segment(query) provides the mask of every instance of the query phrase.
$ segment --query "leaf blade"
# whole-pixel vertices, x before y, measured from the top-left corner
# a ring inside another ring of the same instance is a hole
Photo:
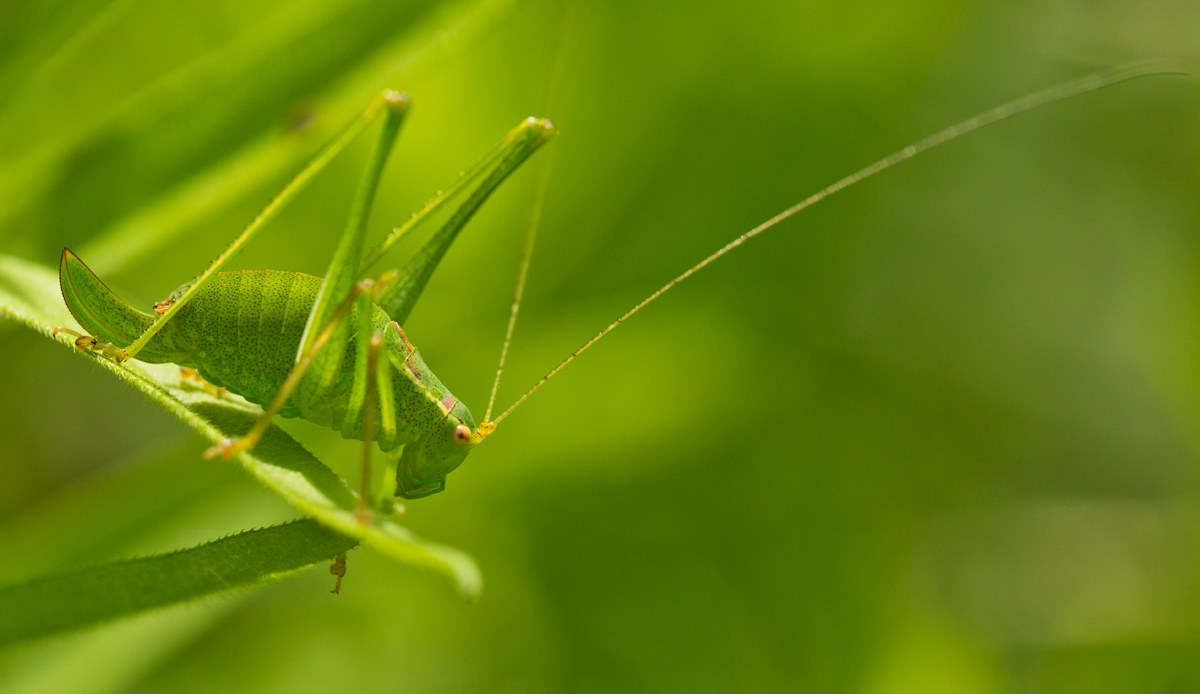
[[[243,195],[300,166],[318,152],[312,143],[331,139],[341,125],[354,117],[367,103],[363,95],[377,94],[396,85],[409,71],[436,58],[452,55],[490,30],[515,8],[514,0],[463,0],[442,8],[347,71],[337,81],[311,100],[311,109],[324,115],[302,135],[271,130],[247,141],[242,147],[163,193],[159,197],[104,229],[80,249],[93,269],[103,275],[146,258],[186,232],[240,200]],[[0,189],[4,189],[5,170],[0,169]],[[0,203],[0,223],[6,213]],[[22,171],[14,168],[13,178]]]
[[[356,545],[358,541],[335,532],[309,518],[271,527],[249,531],[171,553],[111,562],[60,574],[55,574],[0,588],[0,645],[52,635],[233,589],[250,587],[276,580],[332,558]]]

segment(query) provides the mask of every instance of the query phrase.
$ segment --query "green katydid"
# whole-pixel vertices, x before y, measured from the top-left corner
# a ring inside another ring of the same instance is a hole
[[[470,217],[507,176],[556,133],[550,121],[528,118],[456,182],[363,258],[366,223],[380,177],[409,105],[408,95],[388,90],[376,100],[308,165],[201,275],[155,306],[157,317],[138,311],[118,298],[71,252],[64,248],[60,263],[60,283],[67,306],[89,335],[78,335],[77,347],[97,347],[116,362],[135,357],[151,363],[174,363],[197,370],[204,379],[266,408],[255,427],[242,438],[228,440],[206,452],[206,457],[230,455],[254,448],[275,414],[303,417],[367,442],[363,471],[369,470],[370,441],[387,451],[405,445],[397,478],[397,495],[414,499],[443,490],[446,474],[456,468],[488,430],[476,427],[467,408],[456,400],[425,365],[400,328],[444,254]],[[219,273],[220,268],[336,154],[381,113],[385,121],[353,202],[350,216],[324,279],[293,272],[259,271]],[[463,192],[477,182],[463,204],[401,272],[387,272],[378,280],[358,280],[365,269],[439,207]],[[365,471],[359,509],[365,513],[368,484]]]
[[[550,121],[530,118],[515,128],[489,154],[363,257],[365,225],[384,165],[408,107],[406,95],[387,91],[316,156],[203,273],[154,307],[158,317],[135,310],[113,295],[74,254],[64,249],[60,266],[60,280],[66,304],[89,335],[77,335],[77,347],[99,350],[117,362],[135,357],[150,362],[171,362],[196,369],[215,386],[224,387],[266,408],[253,429],[242,438],[227,440],[205,454],[227,456],[253,448],[275,414],[300,416],[364,441],[361,517],[368,523],[368,475],[372,441],[386,452],[404,446],[397,468],[396,495],[414,499],[444,490],[446,477],[511,412],[569,362],[642,307],[727,252],[827,196],[925,150],[983,126],[1045,104],[1144,75],[1187,72],[1171,62],[1145,62],[1095,74],[1022,97],[940,131],[874,163],[820,191],[742,235],[675,278],[599,332],[536,383],[494,421],[490,405],[482,423],[477,426],[468,411],[427,368],[401,328],[434,270],[464,225],[501,182],[556,133]],[[223,265],[335,155],[382,112],[385,122],[355,196],[348,222],[324,278],[279,271],[218,272]],[[403,269],[365,280],[367,270],[399,239],[474,184],[465,201]],[[496,380],[498,385],[519,305],[533,239],[529,233],[523,251],[516,293]]]

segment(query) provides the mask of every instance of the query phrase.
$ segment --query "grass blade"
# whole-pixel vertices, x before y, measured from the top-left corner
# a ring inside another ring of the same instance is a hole
[[[271,130],[254,139],[231,155],[196,174],[124,218],[118,220],[79,249],[95,272],[106,274],[143,259],[167,245],[184,232],[209,219],[245,195],[303,164],[317,150],[312,143],[326,141],[366,103],[365,95],[378,94],[383,88],[396,86],[402,76],[421,63],[453,54],[497,24],[514,6],[513,0],[476,0],[454,4],[378,51],[322,94],[311,99],[311,108],[323,116],[301,137],[294,133]],[[18,166],[12,176],[26,176]],[[0,189],[5,177],[0,171]],[[0,220],[5,215],[0,202]]]
[[[51,635],[232,589],[248,587],[271,581],[335,557],[356,545],[357,541],[332,531],[309,518],[273,527],[248,531],[194,547],[162,555],[118,561],[0,588],[0,645]]]

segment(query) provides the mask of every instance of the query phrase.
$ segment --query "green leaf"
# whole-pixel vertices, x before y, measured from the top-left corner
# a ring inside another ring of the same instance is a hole
[[[389,518],[377,516],[371,524],[361,523],[356,514],[357,497],[348,484],[281,429],[273,425],[253,452],[238,454],[237,459],[246,471],[302,512],[326,526],[401,561],[441,571],[452,578],[463,595],[474,599],[481,589],[481,575],[473,560],[458,550],[422,540]],[[147,365],[134,360],[117,366],[95,354],[75,350],[69,337],[53,333],[55,327],[75,325],[60,298],[56,273],[46,268],[10,256],[0,256],[0,315],[8,316],[34,329],[138,389],[214,444],[249,430],[259,413],[259,408],[229,396],[218,399],[181,381],[178,367],[171,365]]]
[[[104,275],[144,258],[241,199],[243,195],[298,169],[376,94],[386,87],[393,87],[416,66],[455,54],[495,25],[515,7],[513,0],[473,0],[447,4],[349,69],[319,93],[306,97],[307,108],[322,115],[300,133],[271,126],[249,138],[225,157],[197,171],[111,223],[79,250],[95,272]],[[320,12],[289,6],[261,26],[248,29],[225,47],[201,58],[125,100],[99,118],[81,118],[78,123],[31,153],[18,155],[0,151],[0,235],[18,230],[5,228],[3,223],[50,192],[66,158],[111,126],[151,128],[185,106],[212,100],[207,95],[228,89],[229,65],[279,65],[275,50],[322,23],[324,15],[335,12],[330,3],[309,3]],[[0,113],[0,133],[22,131]]]
[[[275,580],[341,554],[355,546],[357,541],[321,526],[310,518],[272,527],[248,531],[194,547],[162,555],[118,561],[0,588],[0,645],[54,634],[232,589],[248,587]]]
[[[120,558],[162,554],[251,528],[268,527],[282,522],[280,504],[232,466],[204,464],[197,460],[200,441],[172,441],[165,445],[151,445],[40,498],[0,522],[0,556],[20,557],[20,561],[0,563],[0,586],[29,581],[42,576],[74,571]],[[122,692],[218,626],[259,590],[255,587],[219,593],[84,629],[0,650],[0,691],[10,694],[58,691],[80,694],[112,694]],[[356,593],[362,588],[359,559],[351,555],[348,591]],[[332,580],[318,565],[315,585],[328,589]]]

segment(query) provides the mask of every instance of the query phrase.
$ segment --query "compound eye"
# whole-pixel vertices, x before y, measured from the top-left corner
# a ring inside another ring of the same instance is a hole
[[[466,446],[469,442],[471,438],[471,433],[470,428],[460,423],[455,429],[453,434],[455,446],[460,447],[460,448]]]

